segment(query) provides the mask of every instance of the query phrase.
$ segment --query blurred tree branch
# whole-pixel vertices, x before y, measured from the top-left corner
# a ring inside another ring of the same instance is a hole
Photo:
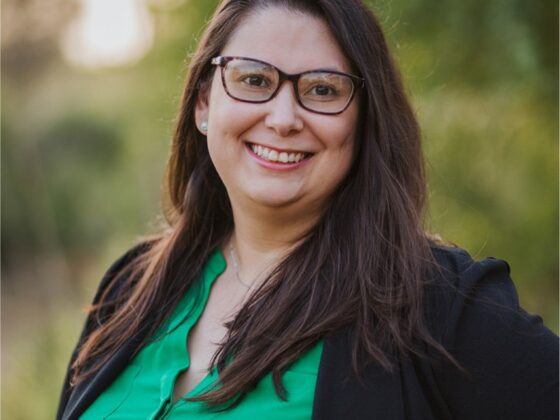
[[[2,76],[12,79],[20,84],[32,78],[37,78],[53,59],[59,56],[58,49],[58,37],[68,22],[78,10],[78,5],[75,1],[57,0],[42,1],[38,0],[2,0],[1,48],[2,52]]]

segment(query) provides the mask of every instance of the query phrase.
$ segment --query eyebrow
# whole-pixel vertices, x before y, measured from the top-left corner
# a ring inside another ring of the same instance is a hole
[[[314,71],[321,72],[321,71],[328,72],[339,72],[351,74],[351,70],[345,70],[344,68],[340,68],[328,66],[319,67],[315,68],[311,67],[306,70],[299,71],[295,73],[287,73],[284,69],[279,67],[279,66],[264,59],[259,58],[252,56],[244,56],[232,55],[232,57],[241,58],[245,58],[257,61],[263,63],[271,65],[275,67],[288,74],[298,74],[304,72]]]
[[[307,70],[302,70],[296,73],[288,73],[291,74],[296,74],[304,72],[311,72],[309,71],[318,72],[322,72],[320,71],[327,72],[340,72],[347,73],[347,71],[341,68],[332,67],[328,66],[324,66],[322,67],[318,67],[316,68],[312,67],[308,67]],[[280,69],[276,64],[268,63],[271,64]],[[285,72],[285,70],[281,69],[281,70]]]
[[[318,68],[313,68],[305,71],[311,71],[322,72],[320,71],[327,72],[348,72],[346,70],[330,67],[322,67]]]
[[[315,68],[311,67],[294,73],[288,72],[274,64],[270,63],[268,63],[279,69],[285,73],[290,75],[297,74],[312,72],[327,72],[342,73],[346,73],[350,74],[345,70],[337,68],[331,67],[319,67]]]

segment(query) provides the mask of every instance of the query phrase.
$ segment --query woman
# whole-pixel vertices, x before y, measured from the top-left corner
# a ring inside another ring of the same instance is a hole
[[[425,184],[418,128],[376,19],[359,0],[223,0],[211,21],[191,62],[174,139],[167,180],[169,230],[131,250],[110,268],[99,288],[64,384],[58,418],[199,418],[430,419],[551,419],[557,417],[557,339],[538,319],[520,310],[505,262],[491,258],[477,264],[462,250],[437,245],[420,228],[425,198]]]

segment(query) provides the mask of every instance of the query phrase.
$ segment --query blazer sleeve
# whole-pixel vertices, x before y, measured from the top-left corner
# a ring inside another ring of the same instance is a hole
[[[436,254],[441,266],[440,274],[446,284],[439,290],[448,298],[438,300],[445,303],[445,312],[434,310],[439,316],[438,323],[441,342],[462,367],[464,372],[446,363],[432,363],[433,371],[439,390],[455,420],[494,420],[498,419],[517,420],[558,420],[558,337],[544,326],[539,316],[531,315],[520,308],[516,291],[509,274],[509,265],[504,261],[491,258],[475,263],[466,252],[458,249],[448,250]]]
[[[80,347],[86,337],[92,332],[98,322],[89,315],[85,322],[78,341],[71,355],[67,368],[60,396],[56,419],[61,419],[72,391],[70,380],[72,375],[72,371],[71,367],[77,356]],[[146,251],[149,247],[149,243],[140,243],[128,251],[112,264],[102,278],[92,302],[94,304],[98,303],[102,295],[111,284],[111,282],[115,276],[124,269],[137,257],[142,253]],[[113,291],[117,290],[118,286],[113,285]]]

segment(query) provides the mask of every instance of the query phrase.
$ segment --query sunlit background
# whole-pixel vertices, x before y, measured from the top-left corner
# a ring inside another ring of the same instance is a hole
[[[63,56],[71,64],[93,69],[107,67],[115,67],[135,63],[147,54],[153,43],[153,21],[147,3],[136,0],[80,0],[79,5],[79,11],[75,17],[67,26],[61,39],[61,44]]]
[[[2,5],[2,166],[2,417],[8,419],[53,419],[63,374],[84,318],[82,308],[88,303],[105,268],[142,234],[158,230],[160,186],[187,61],[203,26],[216,4],[216,0],[49,0],[3,0]],[[531,312],[540,313],[551,328],[558,332],[558,4],[554,0],[526,1],[447,0],[381,0],[369,3],[380,16],[422,124],[429,169],[431,207],[427,227],[470,251],[474,257],[496,256],[509,260],[522,304]]]

